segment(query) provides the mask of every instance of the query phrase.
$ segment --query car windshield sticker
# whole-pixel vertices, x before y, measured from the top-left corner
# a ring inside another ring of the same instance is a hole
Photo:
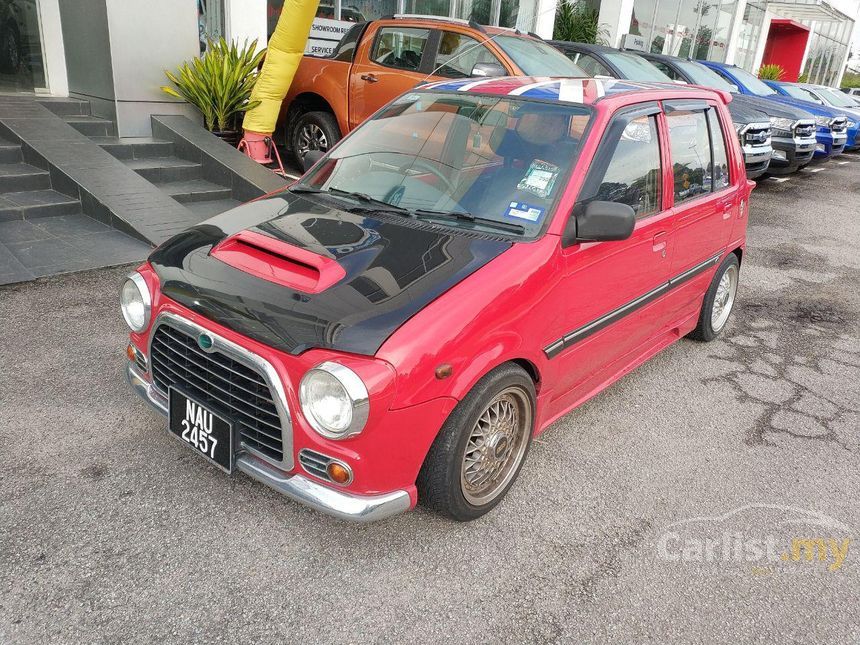
[[[506,211],[505,216],[510,217],[527,220],[531,222],[536,222],[540,220],[544,212],[543,208],[536,207],[525,203],[515,202],[510,202],[509,208]]]
[[[559,172],[559,167],[547,162],[536,159],[530,165],[525,176],[517,185],[518,190],[529,192],[544,199],[549,196],[554,185]]]

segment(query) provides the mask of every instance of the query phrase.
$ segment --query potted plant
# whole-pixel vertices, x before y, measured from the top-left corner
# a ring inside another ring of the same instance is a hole
[[[166,75],[175,87],[161,86],[162,90],[170,95],[187,101],[198,108],[202,114],[206,128],[221,139],[235,146],[239,140],[242,114],[257,105],[260,101],[250,102],[250,95],[256,81],[259,67],[266,50],[256,51],[257,40],[246,44],[241,49],[234,43],[228,43],[223,37],[216,41],[209,41],[206,52],[201,56],[183,64],[176,74],[165,70]]]

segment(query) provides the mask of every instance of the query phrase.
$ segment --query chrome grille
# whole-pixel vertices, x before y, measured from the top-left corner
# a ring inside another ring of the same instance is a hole
[[[745,143],[751,145],[764,145],[769,144],[771,137],[771,133],[770,128],[759,128],[751,127],[744,132]]]
[[[327,467],[331,460],[329,457],[308,449],[302,449],[299,453],[299,461],[301,465],[307,472],[325,480],[330,480],[327,471]]]
[[[795,132],[795,136],[802,138],[808,138],[813,136],[815,128],[815,126],[811,124],[801,124],[796,127]]]
[[[154,333],[151,344],[150,360],[154,385],[166,395],[170,385],[209,406],[232,420],[243,443],[248,447],[277,462],[283,461],[283,445],[281,421],[269,387],[264,377],[254,369],[218,351],[205,352],[198,347],[196,338],[167,324],[161,324]]]
[[[844,132],[847,128],[847,119],[841,118],[837,118],[832,121],[831,126],[833,132]]]

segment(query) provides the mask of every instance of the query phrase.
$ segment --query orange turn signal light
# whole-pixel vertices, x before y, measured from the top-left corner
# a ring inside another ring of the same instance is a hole
[[[134,362],[135,362],[136,358],[136,351],[133,345],[129,343],[127,347],[127,357],[129,361]]]
[[[345,465],[337,462],[330,462],[326,468],[326,472],[333,482],[343,485],[349,483],[352,477],[351,472]]]

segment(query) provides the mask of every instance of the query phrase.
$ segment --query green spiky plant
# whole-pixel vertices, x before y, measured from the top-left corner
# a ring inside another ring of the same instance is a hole
[[[205,126],[208,130],[225,132],[237,129],[239,116],[258,105],[259,101],[250,102],[250,96],[258,75],[258,68],[266,50],[256,51],[257,40],[240,47],[235,43],[228,43],[223,37],[218,40],[208,42],[206,52],[201,56],[183,64],[176,73],[165,71],[166,76],[176,87],[162,86],[162,90],[169,95],[183,99],[196,106],[203,115]]]
[[[599,10],[584,0],[560,0],[557,6],[553,34],[553,40],[598,44],[606,44],[609,34],[607,29],[599,23]]]
[[[768,64],[760,66],[758,73],[758,77],[763,80],[771,80],[778,81],[782,79],[785,73],[783,67],[777,64]]]

